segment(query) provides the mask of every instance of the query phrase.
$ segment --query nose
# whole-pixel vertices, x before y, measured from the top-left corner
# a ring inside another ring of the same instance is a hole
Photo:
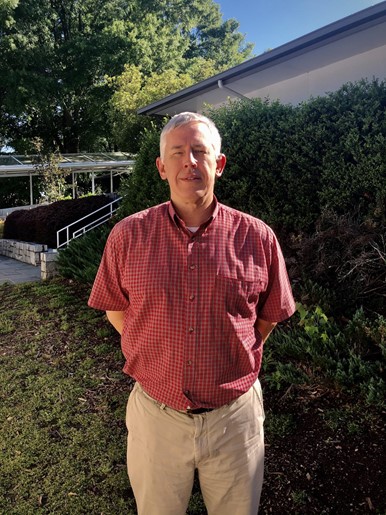
[[[186,167],[184,168],[190,168],[188,167],[196,168],[197,166],[197,161],[194,156],[192,151],[188,155],[184,166]]]

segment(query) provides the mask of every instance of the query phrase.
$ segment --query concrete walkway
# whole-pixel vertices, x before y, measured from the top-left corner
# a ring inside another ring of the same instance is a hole
[[[37,281],[41,281],[41,270],[40,266],[36,266],[27,264],[17,260],[6,257],[7,256],[0,255],[0,285],[6,283],[16,284],[21,283]]]

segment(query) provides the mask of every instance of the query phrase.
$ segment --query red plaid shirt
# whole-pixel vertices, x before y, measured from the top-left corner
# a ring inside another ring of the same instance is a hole
[[[273,322],[279,322],[292,315],[295,308],[283,257],[274,233],[262,221],[218,203],[210,220],[201,226],[195,234],[190,233],[176,214],[171,201],[129,216],[114,227],[109,237],[89,301],[90,307],[110,311],[125,311],[124,326],[121,340],[123,353],[126,359],[124,372],[136,379],[147,393],[158,401],[178,410],[202,407],[217,407],[227,404],[248,390],[257,378],[261,363],[263,346],[260,333],[254,329],[257,317]]]

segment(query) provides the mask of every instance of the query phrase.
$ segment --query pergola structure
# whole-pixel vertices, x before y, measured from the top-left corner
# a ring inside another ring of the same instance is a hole
[[[76,187],[76,174],[85,173],[91,173],[91,183],[92,193],[95,193],[95,178],[96,174],[110,174],[110,186],[111,194],[113,191],[113,177],[125,173],[130,173],[135,162],[130,154],[119,152],[113,153],[92,153],[64,154],[60,156],[60,160],[57,166],[61,170],[71,172],[72,176],[72,195],[75,199]],[[4,178],[21,177],[29,177],[30,185],[30,204],[34,205],[33,196],[33,177],[38,177],[41,173],[36,165],[43,162],[38,160],[38,156],[25,156],[10,154],[5,155],[0,155],[0,179]]]

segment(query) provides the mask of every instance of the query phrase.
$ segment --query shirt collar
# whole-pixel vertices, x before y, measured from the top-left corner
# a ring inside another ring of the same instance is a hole
[[[186,226],[184,222],[178,215],[173,205],[172,201],[169,201],[168,210],[169,215],[174,224],[179,228],[183,228],[186,229]],[[208,220],[201,225],[199,231],[205,227],[209,226],[212,222],[218,215],[219,209],[220,204],[215,196],[213,197],[214,205],[214,210],[212,214]]]

